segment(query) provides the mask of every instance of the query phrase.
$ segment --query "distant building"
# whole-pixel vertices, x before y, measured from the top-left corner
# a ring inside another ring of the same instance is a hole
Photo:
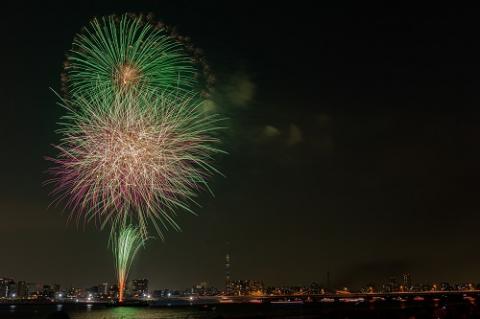
[[[239,296],[257,295],[261,295],[264,294],[264,285],[262,281],[248,280],[236,280],[231,282],[232,290],[233,294]]]
[[[108,296],[112,298],[118,298],[118,286],[115,284],[114,284],[109,287]]]
[[[153,298],[166,298],[170,297],[174,295],[174,292],[172,290],[168,289],[163,289],[159,290],[155,290],[153,293]]]
[[[15,283],[13,279],[7,278],[0,278],[0,298],[6,298],[10,297],[11,293],[14,291],[15,287]]]
[[[410,273],[406,273],[402,274],[402,284],[405,290],[406,291],[407,291],[411,290],[413,285],[412,280]]]
[[[397,283],[397,279],[395,276],[391,276],[383,286],[383,292],[396,292],[400,291],[400,286],[398,282]]]
[[[157,290],[153,291],[152,295],[154,299],[157,298],[163,298],[180,297],[191,296],[191,289],[187,289],[182,291],[171,289],[166,288],[166,289]]]
[[[61,289],[61,288],[60,284],[54,284],[52,288],[54,293],[59,293]]]
[[[207,290],[208,286],[207,282],[203,281],[205,282],[201,282],[193,286],[190,293],[196,295],[205,295]]]
[[[27,298],[28,296],[28,287],[26,282],[24,281],[19,281],[17,284],[16,290],[17,292],[17,297],[20,298]]]
[[[132,295],[135,297],[141,297],[145,294],[148,294],[148,279],[137,279],[132,281]]]
[[[448,291],[453,290],[453,289],[448,282],[441,282],[440,285],[440,290],[443,291]]]
[[[98,297],[101,290],[102,289],[98,286],[93,286],[87,289],[87,293],[90,297],[91,294],[91,296],[96,298]]]
[[[314,282],[313,282],[308,289],[308,293],[311,294],[320,294],[322,290],[322,288],[318,283]]]
[[[42,285],[41,284],[29,282],[28,284],[27,282],[27,289],[29,298],[35,299],[39,297],[41,294],[42,289]]]
[[[40,296],[46,299],[50,299],[54,297],[54,287],[53,287],[49,285],[43,285],[42,291]]]
[[[104,295],[108,295],[109,293],[109,286],[108,282],[105,282],[100,285],[99,285],[101,289],[100,293]]]
[[[67,299],[70,299],[74,300],[80,297],[84,294],[83,291],[83,289],[79,288],[71,287],[66,291],[66,295]]]

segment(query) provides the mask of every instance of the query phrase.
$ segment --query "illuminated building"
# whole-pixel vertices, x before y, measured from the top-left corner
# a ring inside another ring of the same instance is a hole
[[[402,285],[404,286],[406,291],[412,290],[411,289],[412,285],[412,281],[410,273],[406,273],[402,274]]]
[[[53,298],[54,296],[54,289],[49,285],[43,285],[42,291],[41,293],[41,297],[45,298],[45,299],[49,298]]]
[[[230,255],[227,251],[225,258],[225,288],[226,294],[230,294],[232,290],[232,284],[230,274]]]
[[[17,297],[20,298],[24,298],[28,297],[28,290],[27,283],[24,281],[18,281],[16,289]]]
[[[6,298],[10,297],[10,294],[14,291],[14,287],[15,281],[14,283],[13,279],[7,278],[0,278],[0,298]]]
[[[232,291],[234,295],[239,296],[258,295],[262,295],[264,292],[264,285],[262,281],[248,280],[236,280],[231,282]]]
[[[100,293],[104,295],[108,295],[109,293],[109,286],[107,282],[105,282],[100,285],[101,290]]]
[[[141,297],[145,294],[148,294],[148,279],[137,279],[132,281],[132,292],[133,296],[137,297]]]
[[[41,295],[42,287],[41,285],[37,283],[33,283],[29,282],[28,284],[27,282],[27,289],[29,297],[30,298],[35,299],[39,297]]]

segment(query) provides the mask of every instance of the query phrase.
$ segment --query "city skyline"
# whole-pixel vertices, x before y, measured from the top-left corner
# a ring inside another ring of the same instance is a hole
[[[282,285],[277,286],[266,283],[262,280],[242,279],[232,279],[226,282],[224,287],[216,287],[205,281],[193,283],[188,287],[179,288],[169,287],[151,287],[147,278],[133,278],[128,280],[125,291],[129,298],[152,299],[163,297],[190,296],[194,295],[203,296],[251,296],[296,295],[317,295],[332,294],[341,295],[347,293],[359,293],[363,294],[388,293],[459,291],[480,291],[480,283],[466,282],[460,282],[452,283],[444,281],[426,282],[414,282],[410,273],[405,273],[386,278],[380,282],[368,282],[358,288],[339,286],[332,286],[327,282],[311,282],[310,284]],[[118,297],[118,286],[116,281],[104,281],[100,283],[81,286],[75,286],[71,285],[63,286],[57,283],[37,282],[30,282],[14,278],[0,277],[0,299],[39,299],[40,303],[43,299],[88,298],[105,298],[107,294],[111,300]]]
[[[199,216],[179,214],[178,220],[183,232],[166,232],[166,241],[152,240],[147,243],[148,250],[140,250],[131,270],[131,278],[149,278],[151,287],[182,287],[206,281],[219,288],[225,283],[225,257],[228,252],[231,278],[259,280],[276,285],[306,284],[325,281],[329,272],[331,285],[355,287],[410,272],[418,282],[480,282],[480,256],[462,248],[473,246],[478,240],[479,206],[477,202],[480,154],[477,74],[480,45],[471,40],[479,22],[468,10],[389,9],[384,12],[347,7],[280,4],[267,9],[250,2],[230,4],[138,1],[131,3],[85,1],[75,5],[51,2],[34,5],[18,3],[0,23],[5,50],[0,93],[3,110],[0,120],[3,149],[0,161],[3,168],[0,190],[0,252],[0,275],[32,282],[43,281],[75,286],[107,280],[113,282],[112,257],[107,244],[109,232],[98,232],[99,226],[66,224],[69,211],[51,204],[50,187],[44,185],[48,165],[43,157],[55,154],[51,144],[59,141],[54,131],[63,112],[50,88],[60,92],[62,64],[74,36],[92,17],[125,12],[152,12],[157,19],[177,27],[180,34],[189,36],[204,53],[217,80],[211,106],[230,119],[222,140],[228,155],[217,158],[219,169],[226,177],[214,176],[210,183],[216,198],[204,193],[195,199],[201,206],[195,209]]]

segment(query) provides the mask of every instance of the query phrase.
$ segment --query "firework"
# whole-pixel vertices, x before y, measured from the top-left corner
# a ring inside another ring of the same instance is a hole
[[[71,52],[67,59],[66,68],[66,83],[68,91],[72,94],[88,98],[99,96],[110,97],[126,91],[133,91],[144,92],[158,90],[162,92],[168,91],[189,90],[194,86],[196,74],[192,59],[185,53],[184,46],[178,41],[166,33],[165,28],[160,28],[153,25],[140,16],[124,15],[119,17],[113,16],[92,19],[88,27],[75,38]]]
[[[134,258],[138,251],[144,244],[145,240],[144,240],[138,227],[122,225],[117,234],[112,237],[112,245],[115,262],[115,266],[118,284],[118,301],[121,303],[124,299],[124,293],[130,268]]]
[[[213,155],[220,152],[215,134],[219,128],[218,123],[220,119],[214,114],[206,114],[202,112],[201,102],[190,96],[163,95],[159,97],[148,95],[139,96],[131,94],[115,96],[113,101],[100,97],[92,101],[77,99],[75,104],[67,105],[68,115],[64,117],[64,123],[60,133],[64,136],[60,144],[55,147],[60,151],[56,159],[51,159],[55,165],[51,170],[55,186],[54,193],[58,199],[65,199],[77,221],[97,219],[102,226],[109,224],[113,226],[129,222],[139,225],[142,235],[146,238],[149,221],[154,226],[158,234],[163,238],[163,232],[171,227],[178,230],[178,226],[174,219],[176,210],[183,209],[192,212],[190,206],[195,203],[194,198],[200,189],[208,189],[207,178],[218,171],[211,164]]]
[[[98,222],[102,228],[109,225],[119,291],[119,302],[123,302],[125,286],[130,267],[137,253],[149,236],[150,224],[163,240],[165,231],[171,228],[180,230],[174,218],[178,209],[193,213],[191,206],[196,204],[195,197],[201,189],[209,190],[207,179],[217,171],[212,165],[212,157],[219,152],[217,134],[221,117],[206,111],[200,96],[207,96],[214,80],[200,51],[196,50],[179,36],[169,36],[163,27],[154,26],[140,16],[124,15],[94,19],[76,38],[65,65],[65,72],[62,77],[66,92],[61,104],[67,111],[60,124],[61,141],[56,147],[59,156],[49,159],[53,164],[51,171],[56,201],[64,201],[71,212],[70,216],[76,223],[92,221]],[[203,72],[197,75],[197,66]]]

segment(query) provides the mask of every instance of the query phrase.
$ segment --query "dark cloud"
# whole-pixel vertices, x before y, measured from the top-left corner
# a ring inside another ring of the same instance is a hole
[[[244,70],[240,70],[231,75],[227,78],[226,83],[222,83],[218,90],[224,95],[224,99],[228,101],[231,106],[240,107],[248,107],[254,98],[255,90],[255,85],[249,74]]]
[[[303,134],[301,130],[298,126],[294,124],[290,124],[289,129],[288,137],[286,141],[286,142],[288,146],[292,146],[296,144],[301,143],[303,140]]]

